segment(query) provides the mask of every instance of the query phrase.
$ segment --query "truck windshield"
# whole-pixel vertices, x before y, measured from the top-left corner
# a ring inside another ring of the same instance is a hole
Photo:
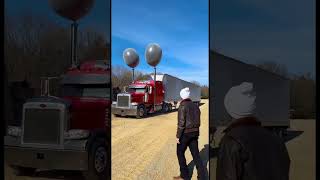
[[[133,92],[140,93],[145,93],[146,92],[146,88],[137,88],[129,87],[128,91],[131,93]]]
[[[103,87],[88,85],[63,85],[61,89],[60,94],[61,96],[78,97],[92,97],[105,98],[109,98],[110,96],[110,88],[102,86]]]

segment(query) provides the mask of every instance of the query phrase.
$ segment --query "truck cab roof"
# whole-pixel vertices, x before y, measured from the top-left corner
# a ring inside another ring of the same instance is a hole
[[[109,84],[110,82],[110,67],[106,60],[95,60],[93,61],[87,61],[83,63],[78,67],[80,68],[70,68],[64,76],[61,82],[63,84]]]

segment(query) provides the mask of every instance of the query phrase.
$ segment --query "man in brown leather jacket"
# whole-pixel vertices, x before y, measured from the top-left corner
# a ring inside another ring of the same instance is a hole
[[[289,180],[289,175],[290,159],[284,142],[280,138],[261,126],[259,120],[254,117],[255,103],[255,96],[252,83],[245,82],[240,85],[231,88],[226,95],[224,103],[227,111],[233,119],[231,123],[224,131],[225,134],[220,143],[220,147],[217,164],[217,180]]]
[[[198,179],[202,180],[206,178],[206,170],[200,157],[199,152],[198,145],[198,141],[200,122],[200,111],[199,107],[192,102],[190,98],[190,92],[189,88],[185,88],[181,90],[180,95],[183,99],[180,104],[178,111],[178,126],[176,135],[177,147],[177,153],[180,169],[180,176],[174,177],[174,179],[190,179],[189,175],[189,171],[186,163],[185,152],[188,146],[189,147],[195,164],[198,172]]]

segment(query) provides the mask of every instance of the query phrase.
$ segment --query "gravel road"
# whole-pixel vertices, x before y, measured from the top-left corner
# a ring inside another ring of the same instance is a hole
[[[179,174],[179,167],[176,155],[176,145],[175,136],[177,125],[177,111],[169,113],[155,115],[141,119],[118,117],[113,117],[112,122],[112,180],[119,180],[139,179],[143,180],[167,180]],[[199,148],[203,162],[209,167],[208,158],[208,100],[203,100],[200,102],[205,103],[200,106],[201,112],[201,124],[199,142]],[[192,170],[193,174],[192,179],[196,179],[197,173],[189,149],[187,149],[186,155],[188,166]]]

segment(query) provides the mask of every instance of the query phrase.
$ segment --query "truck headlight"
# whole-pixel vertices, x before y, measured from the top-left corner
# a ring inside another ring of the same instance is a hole
[[[132,101],[131,105],[135,106],[139,104],[137,102],[133,102]]]
[[[21,135],[21,127],[13,126],[8,126],[7,130],[7,134],[11,136],[18,137],[22,136]]]
[[[114,101],[113,100],[112,105],[116,105],[117,103],[118,102]]]
[[[89,132],[88,130],[76,129],[72,129],[70,130],[69,130],[65,132],[64,133],[64,139],[84,139],[88,137],[90,133]]]

